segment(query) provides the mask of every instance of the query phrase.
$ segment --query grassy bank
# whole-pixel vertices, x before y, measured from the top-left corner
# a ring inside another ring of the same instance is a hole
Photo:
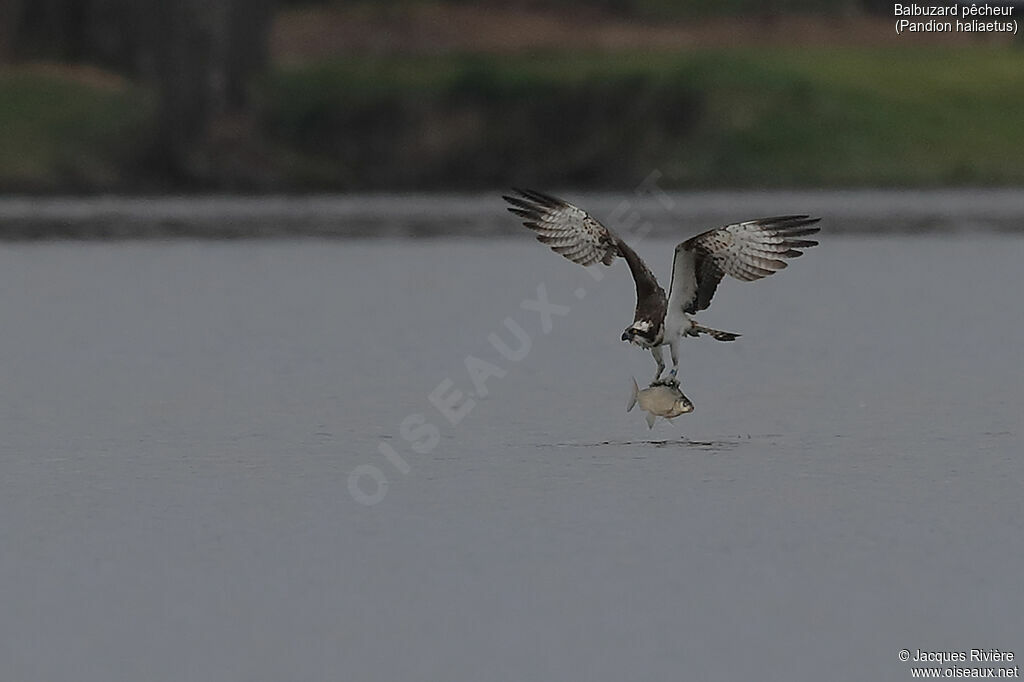
[[[322,181],[356,187],[487,187],[519,182],[612,186],[632,182],[658,167],[675,186],[1001,185],[1024,182],[1024,131],[1012,113],[1024,107],[1024,52],[1010,48],[932,49],[802,49],[796,50],[723,50],[655,55],[558,55],[511,58],[447,57],[348,62],[278,71],[268,87],[268,127],[273,136],[318,161],[311,166],[328,170]]]
[[[0,70],[0,189],[7,191],[87,191],[132,186],[145,144],[147,127],[152,117],[152,99],[142,90],[106,73],[88,68],[36,66],[17,70]]]
[[[502,187],[511,183],[614,188],[631,185],[657,167],[675,187],[1016,185],[1024,182],[1024,131],[1015,112],[1024,110],[1024,51],[1010,47],[890,48],[703,50],[686,53],[369,58],[278,68],[260,85],[262,147],[282,190],[472,189]],[[53,191],[130,188],[137,184],[153,108],[144,89],[29,72],[0,75],[0,184],[3,188]]]
[[[823,14],[848,14],[861,8],[861,3],[854,0],[757,0],[593,0],[585,5],[589,12],[596,11],[643,19],[690,18],[694,17],[768,13],[780,14],[798,12],[813,12]],[[449,4],[453,5],[470,4],[468,0],[449,0],[448,4],[436,0],[359,0],[355,2],[339,3],[334,0],[294,0],[284,4],[301,7],[346,4],[364,11],[399,13],[412,11],[425,5]],[[478,2],[474,4],[510,6],[522,11],[551,10],[580,12],[580,3],[569,0],[534,0],[523,2]]]

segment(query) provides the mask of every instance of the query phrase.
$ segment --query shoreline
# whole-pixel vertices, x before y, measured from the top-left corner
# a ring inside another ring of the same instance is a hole
[[[505,211],[498,190],[484,193],[318,195],[249,197],[234,195],[119,197],[0,197],[0,241],[193,239],[206,240],[315,238],[335,239],[487,238],[519,235],[523,230]],[[552,193],[585,207],[599,219],[609,220],[623,201],[629,201],[643,221],[651,223],[651,238],[670,237],[686,231],[764,215],[805,212],[824,217],[823,227],[831,234],[867,235],[888,234],[919,235],[958,233],[1024,233],[1024,189],[832,190],[666,192],[674,205],[668,212],[652,197],[638,198],[628,193],[600,193],[553,189]]]

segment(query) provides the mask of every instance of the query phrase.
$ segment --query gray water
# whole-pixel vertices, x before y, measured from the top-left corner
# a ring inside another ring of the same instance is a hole
[[[683,343],[683,387],[697,411],[648,430],[640,413],[624,411],[632,375],[645,382],[654,370],[649,355],[618,341],[632,314],[632,284],[621,262],[596,280],[529,239],[321,241],[10,243],[0,246],[0,605],[0,679],[57,681],[402,680],[910,680],[897,651],[997,648],[1024,656],[1024,510],[1022,236],[984,232],[925,237],[829,235],[826,221],[821,245],[778,276],[753,284],[725,281],[703,323],[745,334],[732,345],[702,339]],[[440,395],[461,391],[467,414],[454,426],[427,398],[444,381]],[[668,275],[671,242],[652,238],[638,248],[659,275]],[[525,358],[506,360],[487,340],[491,333],[520,351],[506,317],[530,337]],[[521,306],[541,286],[559,311],[545,335],[540,314]],[[475,388],[465,364],[471,355],[497,374]]]

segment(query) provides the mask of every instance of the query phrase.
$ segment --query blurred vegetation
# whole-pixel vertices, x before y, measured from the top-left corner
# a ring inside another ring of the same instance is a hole
[[[489,189],[514,184],[618,188],[631,185],[657,167],[674,187],[1006,185],[1024,183],[1024,131],[1012,113],[1024,108],[1024,50],[1018,45],[920,46],[700,48],[660,52],[621,48],[612,52],[543,51],[503,55],[458,53],[458,40],[439,51],[429,41],[431,23],[445,20],[441,10],[418,26],[416,8],[444,9],[465,0],[361,0],[280,0],[291,7],[331,5],[339,11],[291,15],[337,21],[320,37],[328,52],[302,53],[308,33],[299,31],[270,53],[274,0],[88,0],[0,0],[0,114],[0,190],[33,192],[173,190],[190,189],[247,191]],[[878,6],[876,0],[597,0],[588,10],[644,19],[736,13],[763,16],[797,11],[837,15]],[[334,38],[363,9],[377,13],[382,8],[398,20],[368,25],[424,40],[419,54],[374,53],[372,47],[333,58]],[[573,11],[579,6],[566,0],[520,0],[516,7]],[[106,70],[75,66],[82,63],[102,64]]]
[[[244,146],[251,113],[250,86],[255,76],[265,72],[269,56],[269,38],[275,0],[0,0],[0,64],[47,63],[51,70],[35,84],[24,83],[3,106],[11,117],[24,116],[23,126],[27,131],[55,136],[49,141],[40,140],[37,158],[18,157],[12,166],[0,166],[0,179],[8,178],[4,185],[52,187],[57,178],[80,179],[66,189],[110,186],[110,159],[119,157],[126,141],[119,138],[93,157],[86,153],[113,130],[140,116],[148,117],[145,139],[135,137],[132,164],[141,163],[168,182],[187,187],[221,183],[221,148]],[[65,76],[86,64],[106,68],[108,80],[127,76],[151,93],[147,110],[114,111],[128,100],[98,91],[77,102],[74,77],[61,83],[53,77],[63,69]],[[28,143],[0,129],[0,146],[15,148]],[[63,111],[51,111],[37,105],[43,100],[56,102],[63,94],[68,97]],[[81,139],[73,139],[74,125],[64,128],[68,116],[82,116]],[[95,166],[95,179],[78,173],[77,169]],[[122,165],[120,177],[133,177]],[[111,107],[106,116],[97,114],[104,106]],[[20,174],[18,168],[36,169]]]
[[[0,74],[0,185],[9,190],[28,191],[73,188],[77,190],[104,189],[114,186],[128,186],[142,181],[138,174],[139,148],[144,146],[154,114],[153,99],[139,88],[120,83],[97,82],[70,71],[33,71]]]
[[[680,19],[684,18],[742,14],[751,15],[799,13],[840,14],[872,8],[872,0],[591,0],[581,9],[581,3],[570,0],[520,0],[517,4],[533,9],[576,11],[582,10],[608,12],[625,17],[648,19]],[[436,0],[350,0],[344,4],[401,11],[418,5],[439,4]],[[309,6],[340,5],[339,0],[285,0],[285,6]],[[450,4],[497,5],[507,6],[509,2],[462,0],[449,0]],[[892,5],[885,5],[890,11]]]
[[[1008,113],[1024,107],[1024,88],[1020,87],[1024,55],[1010,48],[858,49],[760,49],[661,54],[540,55],[517,57],[452,56],[349,60],[331,64],[275,70],[264,90],[267,131],[276,143],[299,152],[292,174],[315,186],[359,189],[460,187],[487,188],[515,182],[620,187],[658,167],[675,186],[785,186],[1010,184],[1024,181],[1024,131]]]

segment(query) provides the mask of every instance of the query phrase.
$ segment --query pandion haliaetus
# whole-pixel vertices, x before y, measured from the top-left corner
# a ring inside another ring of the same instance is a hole
[[[675,246],[672,278],[668,297],[643,261],[619,236],[581,209],[560,199],[536,191],[515,189],[516,196],[504,196],[510,212],[525,218],[524,225],[538,233],[537,239],[573,262],[586,266],[598,263],[611,265],[619,255],[626,260],[635,282],[637,300],[634,321],[623,333],[622,340],[650,350],[657,364],[656,382],[660,379],[665,366],[662,345],[669,345],[673,364],[672,377],[679,371],[678,340],[683,336],[706,334],[720,341],[733,341],[738,335],[701,326],[688,315],[708,308],[719,283],[726,274],[742,281],[755,281],[788,266],[784,259],[803,255],[799,249],[816,246],[818,242],[799,238],[819,232],[819,227],[812,227],[820,218],[798,215],[763,218],[728,225],[702,233]]]

